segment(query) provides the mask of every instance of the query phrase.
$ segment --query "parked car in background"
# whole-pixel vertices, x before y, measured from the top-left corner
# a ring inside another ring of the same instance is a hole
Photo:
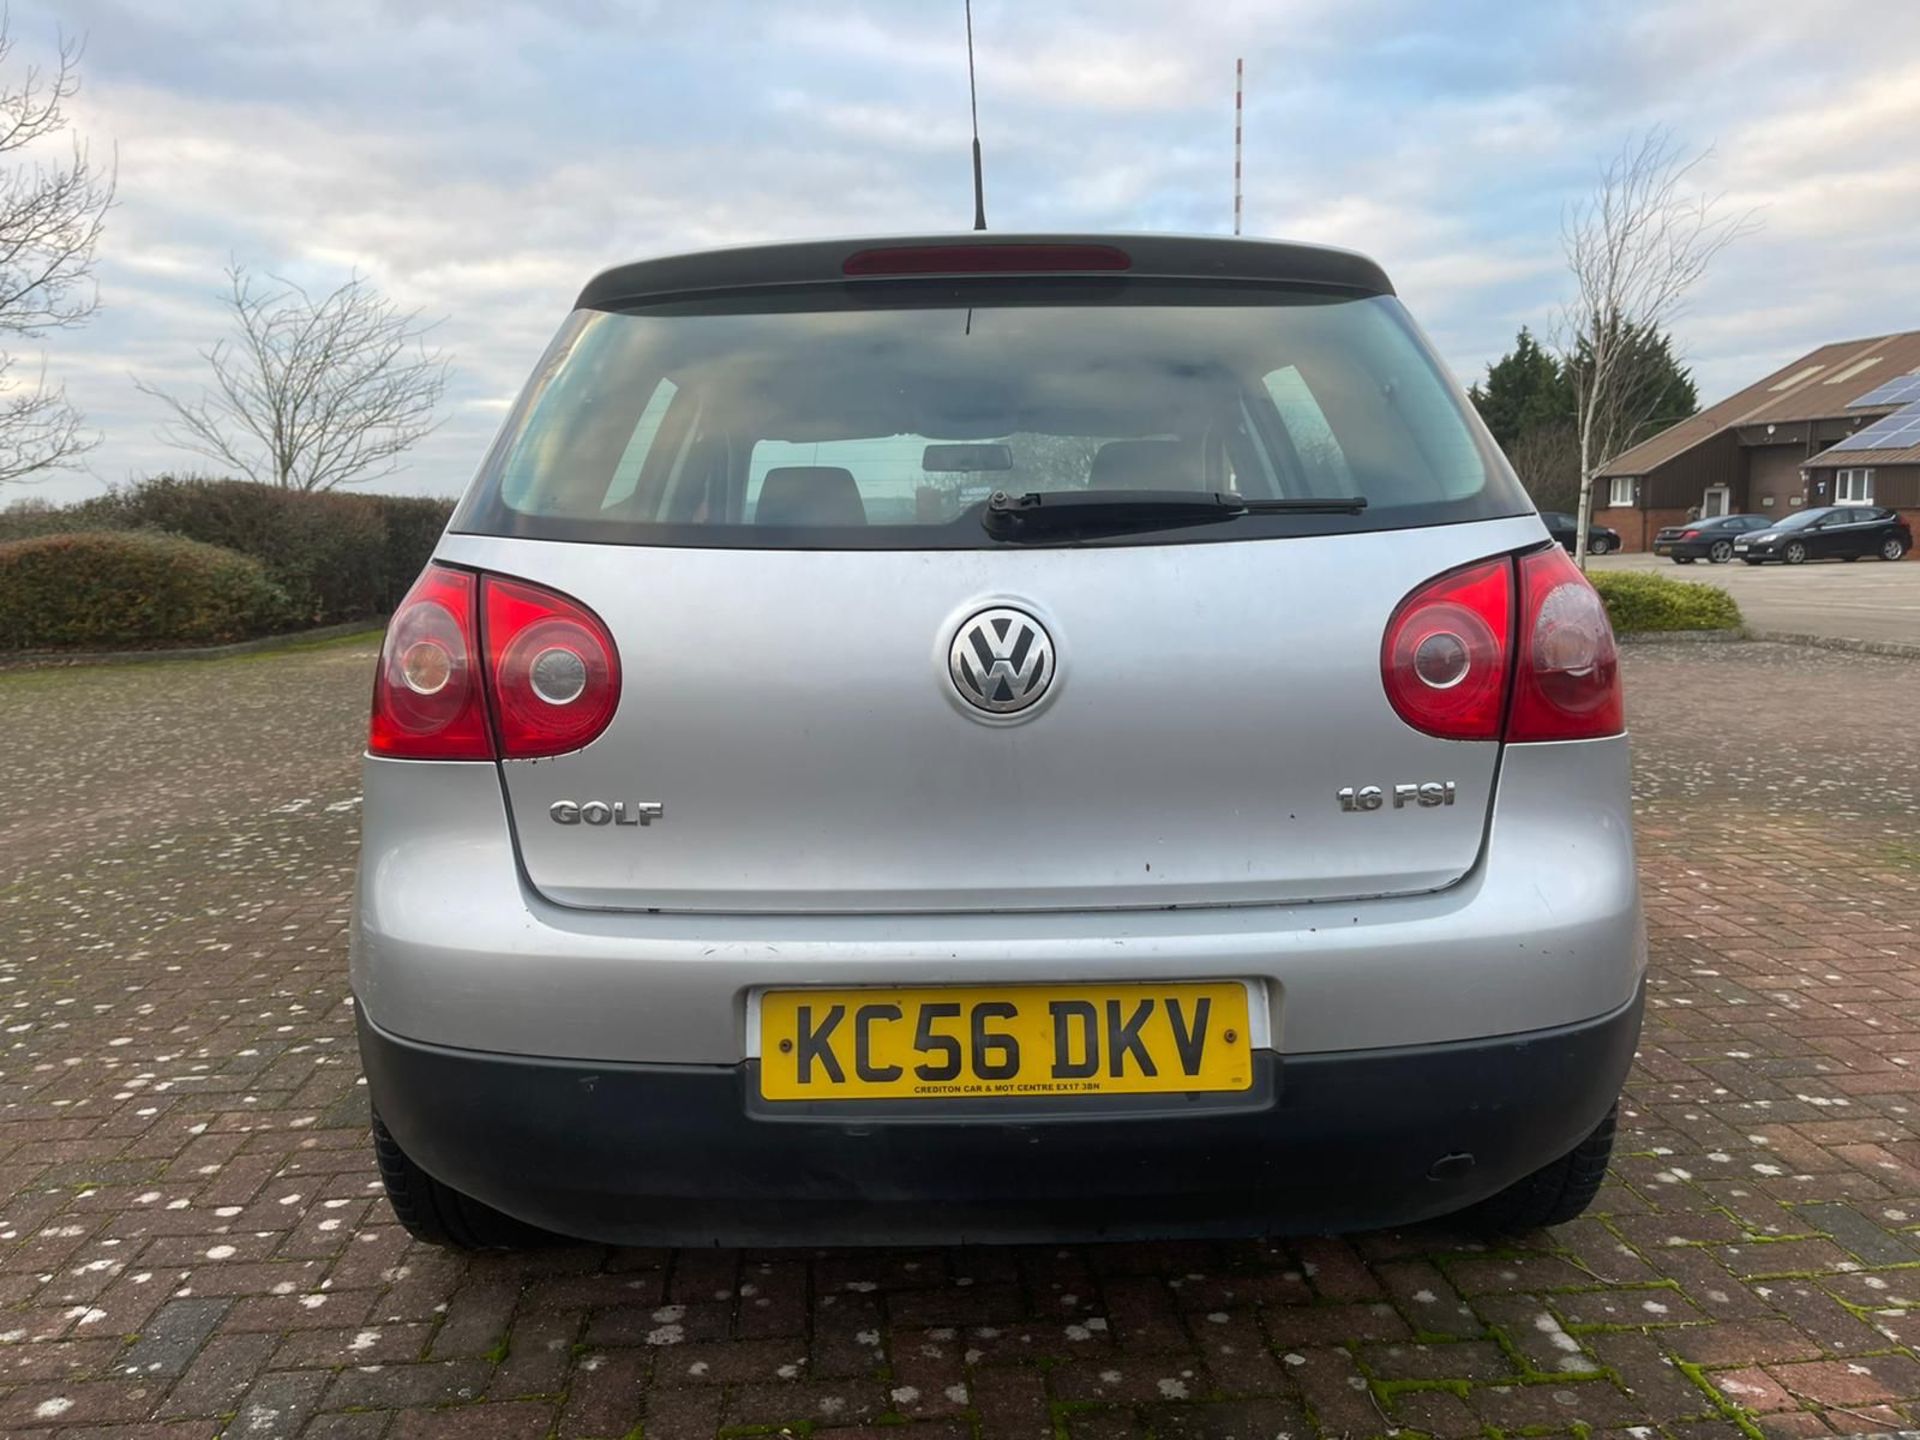
[[[1644,973],[1617,648],[1596,590],[1555,545],[1374,263],[1350,252],[1231,239],[967,236],[741,248],[621,266],[590,282],[387,634],[375,684],[352,970],[380,1170],[399,1221],[422,1241],[488,1246],[540,1229],[615,1243],[851,1243],[1257,1233],[1398,1225],[1466,1207],[1499,1230],[1565,1222],[1598,1192],[1639,1027]]]
[[[1771,523],[1769,516],[1751,514],[1737,514],[1705,518],[1663,528],[1656,535],[1653,547],[1654,554],[1668,557],[1678,564],[1689,564],[1703,558],[1714,564],[1726,563],[1735,557],[1735,540],[1742,534],[1767,528]]]
[[[1541,517],[1553,539],[1571,554],[1576,548],[1577,523],[1574,516],[1565,512],[1541,511]],[[1610,527],[1591,524],[1588,531],[1588,554],[1601,555],[1619,551],[1622,543],[1619,533]]]
[[[1913,546],[1912,531],[1895,510],[1869,505],[1840,505],[1807,509],[1785,517],[1768,528],[1743,534],[1734,539],[1735,554],[1752,566],[1773,561],[1794,565],[1817,559],[1857,560],[1867,555],[1894,562],[1903,558]]]

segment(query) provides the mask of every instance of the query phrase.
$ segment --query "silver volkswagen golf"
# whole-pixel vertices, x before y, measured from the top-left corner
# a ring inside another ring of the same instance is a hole
[[[352,971],[379,1164],[396,1214],[421,1240],[494,1247],[556,1234],[620,1243],[896,1242],[1268,1233],[1373,1227],[1465,1210],[1495,1228],[1550,1224],[1577,1215],[1600,1185],[1640,1021],[1644,969],[1617,653],[1605,614],[1371,260],[1331,249],[1226,239],[968,236],[745,248],[628,264],[591,280],[511,413],[425,572],[391,620],[375,683]]]

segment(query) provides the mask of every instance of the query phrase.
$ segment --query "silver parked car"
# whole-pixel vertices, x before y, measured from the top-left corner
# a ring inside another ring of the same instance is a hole
[[[374,695],[352,973],[380,1164],[396,1214],[422,1240],[485,1247],[556,1233],[618,1243],[864,1242],[1250,1233],[1382,1226],[1465,1209],[1503,1228],[1570,1219],[1599,1187],[1640,1020],[1644,964],[1616,648],[1604,613],[1371,261],[1343,251],[1231,239],[968,236],[749,248],[630,264],[594,278],[534,374],[386,638]]]

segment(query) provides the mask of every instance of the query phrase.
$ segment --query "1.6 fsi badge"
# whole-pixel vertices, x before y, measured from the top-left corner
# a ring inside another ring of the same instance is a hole
[[[1381,810],[1391,800],[1392,809],[1400,809],[1412,805],[1422,808],[1431,808],[1454,805],[1456,798],[1456,782],[1397,783],[1389,789],[1374,785],[1344,787],[1337,791],[1337,799],[1343,812],[1363,812]]]

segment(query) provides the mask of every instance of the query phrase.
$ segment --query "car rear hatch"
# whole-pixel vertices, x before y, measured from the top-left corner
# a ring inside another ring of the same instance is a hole
[[[619,705],[602,734],[574,752],[501,764],[525,874],[542,895],[567,906],[695,911],[946,911],[1316,901],[1428,891],[1458,880],[1477,860],[1498,770],[1499,741],[1437,738],[1402,720],[1382,683],[1382,642],[1399,601],[1431,576],[1541,539],[1524,497],[1382,282],[1358,260],[1342,282],[1267,274],[1202,285],[1144,274],[1136,254],[1125,276],[1047,273],[749,286],[721,294],[589,294],[534,379],[440,549],[442,561],[553,588],[600,617],[618,653]],[[1013,519],[993,494],[1040,497]]]

